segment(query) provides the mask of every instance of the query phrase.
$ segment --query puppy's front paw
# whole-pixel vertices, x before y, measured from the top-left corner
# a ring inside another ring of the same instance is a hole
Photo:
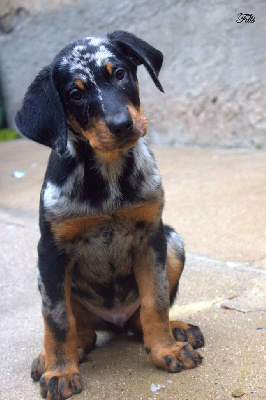
[[[190,369],[195,367],[202,362],[202,356],[196,351],[187,343],[183,342],[176,342],[169,346],[165,347],[159,346],[151,350],[151,357],[153,362],[156,366],[165,370],[169,372],[179,372],[183,369]]]
[[[40,353],[38,357],[33,360],[31,367],[31,376],[34,381],[39,381],[41,377],[44,372],[45,368],[45,353],[44,351]]]
[[[40,380],[40,392],[42,397],[51,400],[62,400],[66,399],[70,397],[74,394],[80,393],[82,389],[80,376],[78,372],[69,370],[65,372],[59,372],[55,370],[47,370],[42,376]]]
[[[45,371],[45,360],[46,358],[45,351],[42,351],[33,361],[31,367],[31,376],[34,381],[39,381],[41,377]],[[86,361],[87,352],[82,348],[78,346],[79,363],[82,363]]]
[[[175,321],[171,321],[170,324],[171,324],[172,332],[174,337],[177,342],[188,342],[194,349],[199,348],[204,346],[204,337],[199,327],[194,325],[188,324],[181,322]]]

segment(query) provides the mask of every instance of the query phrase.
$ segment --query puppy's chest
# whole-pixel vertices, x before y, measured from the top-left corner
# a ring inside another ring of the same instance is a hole
[[[83,234],[72,246],[71,251],[75,260],[73,272],[73,287],[76,293],[92,301],[95,305],[106,308],[112,307],[119,304],[130,303],[136,299],[137,289],[133,273],[133,264],[134,252],[138,243],[143,242],[143,236],[140,230],[134,233],[131,230],[110,222],[104,224],[95,230],[94,234],[88,231]]]
[[[117,276],[127,274],[131,267],[131,261],[133,249],[137,246],[137,243],[143,242],[144,235],[141,230],[133,227],[115,223],[109,217],[98,222],[95,226],[85,229],[75,239],[61,243],[79,266],[79,270],[89,280],[94,280],[101,281],[115,278]]]
[[[52,222],[52,230],[59,246],[71,256],[74,265],[73,274],[73,287],[76,293],[89,299],[98,306],[103,307],[116,304],[129,304],[136,300],[137,294],[137,287],[133,272],[133,263],[137,252],[144,251],[148,244],[150,233],[159,220],[161,213],[161,201],[157,200],[119,209],[110,215],[106,214],[72,218],[59,222]]]
[[[134,241],[135,245],[141,238],[144,233],[150,231],[155,224],[160,220],[162,208],[162,199],[157,199],[123,207],[117,209],[110,214],[104,213],[60,219],[51,221],[51,228],[55,239],[59,246],[71,253],[81,253],[83,248],[90,249],[96,249],[99,247],[103,249],[108,245],[110,251],[115,251],[116,248],[128,242]]]

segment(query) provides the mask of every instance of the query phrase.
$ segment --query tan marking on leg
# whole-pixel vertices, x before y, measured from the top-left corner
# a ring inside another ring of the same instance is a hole
[[[47,322],[44,317],[45,334],[44,332],[44,343],[46,359],[45,365],[45,369],[52,369],[56,367],[58,362],[57,355],[60,351],[60,356],[67,361],[68,368],[74,368],[78,373],[78,367],[77,369],[78,362],[77,341],[76,324],[74,316],[72,310],[70,301],[71,285],[71,274],[70,267],[68,267],[66,272],[65,281],[65,298],[66,312],[68,324],[68,330],[65,342],[61,343],[62,342],[58,343],[54,335]]]
[[[99,318],[92,315],[84,305],[78,300],[78,296],[72,294],[71,299],[71,304],[72,308],[76,321],[76,328],[78,339],[78,345],[86,352],[93,348],[95,344],[96,340],[96,333],[95,331],[99,322]]]
[[[168,246],[167,253],[167,260],[166,264],[167,268],[167,278],[168,276],[170,294],[177,283],[178,282],[183,270],[183,264],[182,260],[179,260],[174,253]]]
[[[50,390],[56,391],[59,398],[69,398],[72,394],[81,392],[81,385],[78,366],[78,352],[77,343],[76,322],[72,310],[70,301],[71,285],[71,265],[67,269],[65,279],[65,298],[66,312],[68,324],[68,329],[65,342],[57,341],[46,320],[44,318],[45,332],[44,338],[45,354],[45,372],[40,380],[41,386],[40,390],[43,397],[51,398],[52,394]],[[57,383],[55,388],[51,389],[48,382],[55,377],[57,378]]]
[[[190,345],[185,342],[178,342],[174,339],[169,318],[169,311],[168,307],[169,301],[169,295],[165,292],[166,288],[164,283],[162,289],[161,287],[163,276],[156,276],[157,272],[154,256],[147,251],[146,256],[142,252],[142,257],[137,259],[134,267],[134,271],[139,291],[141,301],[140,316],[140,324],[142,328],[145,347],[151,350],[151,359],[156,366],[164,369],[170,372],[178,372],[183,368],[192,368],[196,367],[198,363],[201,363],[202,358]],[[136,313],[136,321],[132,320],[133,324],[139,321]]]
[[[69,326],[69,330],[66,338],[66,342],[59,345],[57,341],[55,340],[54,335],[50,328],[45,319],[44,320],[45,331],[44,338],[45,356],[46,354],[45,366],[45,370],[58,370],[62,373],[65,369],[70,369],[74,368],[75,372],[79,372],[77,367],[78,363],[77,342],[77,337],[76,333],[74,317],[68,317]],[[61,367],[58,363],[58,359],[57,355],[60,351],[60,358],[67,361],[67,368],[63,363]]]
[[[79,323],[78,327],[77,325],[78,333],[78,346],[79,346],[85,350],[86,352],[93,348],[95,344],[96,340],[96,333],[94,328],[90,326],[85,324]]]
[[[142,328],[140,320],[140,313],[138,309],[131,318],[130,321],[130,326],[135,333],[135,331],[138,333],[142,333]],[[188,330],[190,327],[190,325],[184,322],[180,321],[170,321],[171,330],[176,328],[184,330]]]
[[[142,255],[140,259],[136,260],[136,264],[134,266],[134,271],[139,291],[141,303],[140,314],[140,322],[143,330],[144,338],[144,345],[149,348],[156,347],[161,343],[170,344],[174,341],[170,327],[169,316],[169,296],[164,298],[164,293],[160,293],[159,279],[156,275],[155,259],[151,251],[147,250],[146,255]],[[164,284],[162,289],[164,291]]]
[[[169,284],[169,297],[172,290],[178,281],[182,272],[183,268],[183,263],[174,256],[174,252],[168,246],[167,253],[167,260],[166,264],[167,272],[167,277]],[[142,328],[140,320],[140,313],[138,309],[134,314],[130,320],[130,325],[133,331],[137,332],[142,333]],[[176,321],[174,322],[170,322],[172,330],[175,327],[185,327],[185,330],[189,328],[188,324],[181,322]]]
[[[171,249],[170,250],[168,246],[167,255],[167,260],[166,264],[167,272],[167,277],[169,284],[169,296],[174,287],[178,281],[182,272],[183,268],[183,262],[177,259]],[[140,320],[140,314],[138,309],[134,314],[130,320],[130,326],[132,330],[137,332],[142,333],[142,328]],[[189,329],[189,325],[183,322],[179,321],[170,321],[171,329],[178,328],[185,329]]]
[[[199,327],[191,325],[181,321],[171,321],[170,324],[174,336],[177,342],[178,341],[188,342],[194,349],[204,346],[204,338],[201,331]],[[170,295],[179,280],[181,274],[183,269],[184,264],[182,260],[178,257],[175,251],[168,245],[167,254],[167,274],[169,283],[170,291]]]

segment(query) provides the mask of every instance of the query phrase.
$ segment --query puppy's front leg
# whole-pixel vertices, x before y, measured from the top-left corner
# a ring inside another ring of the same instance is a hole
[[[39,258],[38,266],[39,268],[39,288],[42,298],[42,309],[45,329],[44,334],[44,342],[45,352],[38,357],[44,368],[44,372],[41,377],[40,382],[41,396],[50,399],[65,399],[69,397],[73,394],[81,392],[81,385],[78,367],[77,337],[75,319],[72,312],[70,300],[71,288],[71,271],[68,257],[64,253],[60,252],[50,236],[49,238],[41,238],[38,248]],[[33,369],[38,367],[38,359],[33,362],[32,373],[34,379]],[[34,377],[38,379],[38,369]]]
[[[160,223],[151,236],[149,240],[140,247],[137,253],[134,264],[134,272],[138,287],[141,302],[140,315],[140,320],[142,328],[145,348],[149,352],[150,350],[152,360],[155,365],[170,372],[178,372],[183,368],[194,368],[197,364],[201,362],[201,357],[187,342],[176,342],[173,336],[169,319],[169,290],[165,264],[166,262],[167,248],[166,240],[162,223]]]

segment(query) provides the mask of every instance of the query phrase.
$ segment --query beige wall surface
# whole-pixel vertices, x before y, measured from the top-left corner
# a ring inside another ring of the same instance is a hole
[[[73,3],[79,0],[1,0],[0,7],[0,16],[2,16],[15,10],[22,7],[28,9],[32,14],[35,13],[40,12],[44,9],[53,9],[58,8],[61,4],[66,3]]]
[[[166,94],[162,94],[156,89],[146,71],[141,66],[139,74],[142,100],[148,118],[150,137],[153,143],[157,143],[246,148],[259,148],[266,147],[266,93],[266,2],[262,0],[238,0],[231,2],[223,0],[122,0],[115,2],[88,0],[35,0],[2,0],[0,7],[0,29],[2,20],[11,29],[6,34],[3,27],[0,37],[0,72],[1,86],[8,123],[12,126],[15,113],[28,86],[40,69],[51,62],[57,52],[72,40],[85,36],[101,36],[115,29],[129,30],[158,48],[165,54],[164,63],[160,77]],[[252,23],[237,23],[237,14],[242,13],[252,13],[256,20]],[[17,9],[22,7],[25,11],[19,15]]]

